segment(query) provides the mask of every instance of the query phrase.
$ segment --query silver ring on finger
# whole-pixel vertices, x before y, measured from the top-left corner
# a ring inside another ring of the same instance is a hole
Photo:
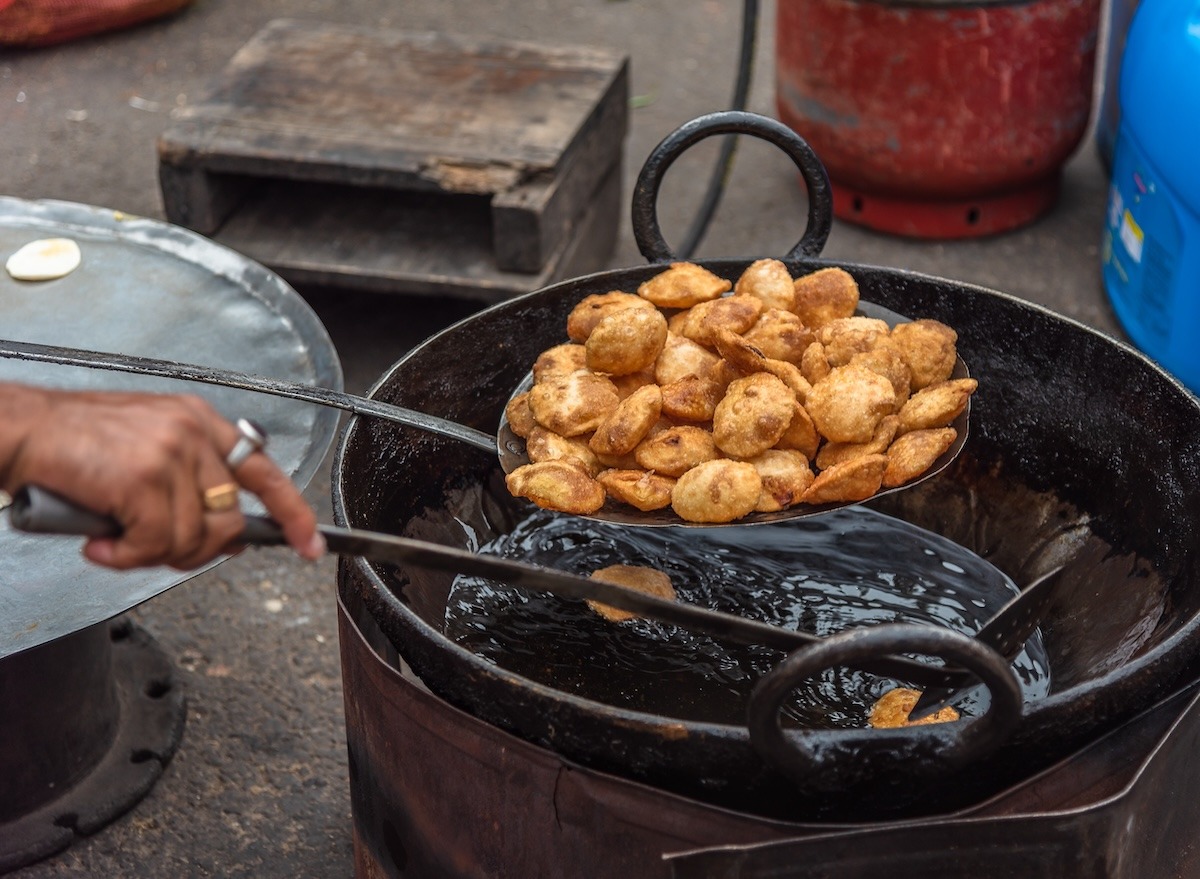
[[[253,454],[260,451],[266,446],[268,437],[266,431],[260,426],[249,419],[239,418],[236,422],[236,426],[240,435],[236,443],[225,459],[228,468],[232,473]]]

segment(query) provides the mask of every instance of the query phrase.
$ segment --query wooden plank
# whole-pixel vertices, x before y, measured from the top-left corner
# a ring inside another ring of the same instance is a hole
[[[199,166],[214,172],[476,193],[505,191],[537,176],[556,175],[595,109],[624,74],[624,58],[604,50],[585,47],[554,47],[441,34],[378,30],[283,20],[270,23],[231,60],[210,97],[185,111],[159,141],[160,160],[168,165]]]
[[[516,271],[538,271],[547,262],[569,232],[574,218],[608,172],[614,157],[621,154],[628,125],[628,74],[623,64],[621,71],[605,98],[598,104],[583,125],[576,143],[558,173],[547,181],[522,183],[495,195],[492,201],[492,224],[494,248],[497,264],[500,268]]]

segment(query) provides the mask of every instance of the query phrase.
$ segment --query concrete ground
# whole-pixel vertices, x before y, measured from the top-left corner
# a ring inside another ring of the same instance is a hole
[[[190,705],[183,744],[159,784],[131,813],[60,855],[16,873],[22,879],[70,876],[172,876],[335,877],[352,875],[351,834],[334,606],[334,559],[303,565],[279,549],[249,552],[143,605],[132,614],[175,662]],[[396,3],[380,0],[199,0],[180,15],[141,27],[38,51],[0,51],[0,194],[81,202],[162,218],[154,144],[174,108],[198,100],[208,79],[266,22],[281,17],[613,47],[629,53],[636,105],[626,146],[627,194],[636,169],[658,139],[689,118],[727,105],[732,86],[741,4],[716,0],[671,4],[586,0],[441,0],[435,3]],[[1019,231],[985,240],[927,244],[875,234],[837,222],[824,254],[839,259],[912,269],[991,287],[1037,302],[1108,332],[1116,328],[1100,287],[1098,248],[1107,184],[1090,138],[1067,165],[1061,202],[1050,215]],[[472,309],[461,303],[303,291],[327,325],[344,361],[349,391],[361,392],[409,347]],[[735,173],[700,256],[779,254],[799,237],[805,210],[787,158],[753,141],[740,147]],[[661,215],[668,240],[677,240],[701,197],[711,150],[696,148],[668,176]],[[773,113],[773,2],[764,4],[751,109]],[[330,521],[328,461],[307,492],[323,520]],[[642,263],[624,217],[612,267]]]

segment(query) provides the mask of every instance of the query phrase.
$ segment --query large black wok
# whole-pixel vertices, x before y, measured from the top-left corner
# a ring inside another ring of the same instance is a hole
[[[787,771],[761,757],[745,725],[706,723],[640,712],[573,695],[502,670],[448,640],[442,633],[452,575],[374,566],[360,559],[343,558],[339,573],[343,586],[359,592],[386,635],[432,690],[471,713],[578,761],[716,803],[778,817],[855,819],[934,812],[977,799],[1041,768],[1145,707],[1186,677],[1200,638],[1195,535],[1200,527],[1200,405],[1177,382],[1131,348],[1037,306],[995,291],[894,269],[836,262],[856,277],[863,298],[906,315],[936,318],[958,329],[960,353],[980,382],[971,413],[971,437],[956,464],[935,479],[874,503],[879,509],[950,538],[994,563],[1020,585],[1065,562],[1057,595],[1041,632],[1050,667],[1050,694],[1029,702],[1012,732],[995,752],[975,747],[971,731],[987,719],[933,727],[884,731],[789,730]],[[491,432],[511,391],[540,351],[563,340],[566,314],[586,294],[633,289],[671,259],[654,217],[653,202],[660,176],[683,148],[712,132],[745,131],[785,145],[804,172],[810,193],[810,230],[786,261],[794,275],[835,264],[816,258],[830,226],[824,171],[774,123],[744,114],[718,114],[690,123],[662,144],[643,171],[635,201],[635,233],[651,264],[567,281],[483,311],[429,339],[397,363],[370,392],[376,399],[421,409]],[[332,490],[338,523],[474,547],[509,526],[521,506],[506,494],[494,456],[418,430],[358,417],[350,424],[337,451]],[[702,265],[735,280],[750,260],[703,260]]]

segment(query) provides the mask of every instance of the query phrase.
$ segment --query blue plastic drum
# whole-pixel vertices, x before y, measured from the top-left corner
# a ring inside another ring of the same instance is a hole
[[[1116,143],[1102,251],[1104,285],[1118,319],[1134,344],[1180,379],[1193,393],[1200,392],[1200,0],[1143,0],[1135,14],[1126,42],[1120,82],[1121,119]]]

